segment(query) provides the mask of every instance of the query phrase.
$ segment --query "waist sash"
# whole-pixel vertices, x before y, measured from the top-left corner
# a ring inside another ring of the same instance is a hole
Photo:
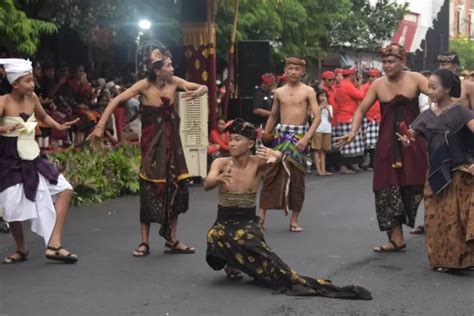
[[[220,205],[219,204],[218,209],[217,221],[238,220],[254,220],[257,218],[256,213],[256,207],[243,208],[237,207],[225,207]]]

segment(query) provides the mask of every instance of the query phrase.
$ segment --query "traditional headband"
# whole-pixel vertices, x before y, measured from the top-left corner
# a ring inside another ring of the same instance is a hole
[[[437,62],[447,62],[455,64],[459,64],[459,59],[457,54],[455,53],[444,53],[437,56]]]
[[[381,74],[380,70],[373,68],[375,69],[369,69],[368,74],[370,76],[380,76]]]
[[[226,129],[230,134],[236,134],[241,135],[251,140],[256,140],[257,136],[257,131],[256,127],[252,124],[243,120],[242,118],[236,118],[230,123]]]
[[[306,64],[305,60],[302,58],[295,56],[290,56],[285,59],[285,65],[294,65],[305,66]]]
[[[326,71],[322,73],[322,78],[325,79],[335,78],[335,73],[331,71]]]
[[[386,46],[386,47],[379,50],[379,54],[382,58],[392,56],[396,57],[402,60],[406,60],[406,52],[403,46],[400,45],[395,43],[393,43]]]
[[[261,78],[262,82],[270,86],[273,86],[275,84],[276,80],[276,78],[274,74],[270,73],[266,73],[261,76]]]

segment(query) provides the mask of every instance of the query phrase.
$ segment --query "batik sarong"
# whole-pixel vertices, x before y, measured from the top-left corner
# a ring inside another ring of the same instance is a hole
[[[298,211],[302,210],[305,194],[305,182],[304,180],[308,158],[307,148],[303,153],[296,148],[296,143],[304,136],[308,129],[308,125],[289,125],[277,124],[276,131],[273,142],[273,148],[283,153],[283,158],[281,163],[270,165],[268,171],[264,178],[262,190],[260,197],[260,208],[269,209],[283,209],[286,213],[289,210]]]
[[[428,182],[425,187],[425,224],[427,252],[430,263],[433,267],[452,268],[463,268],[474,267],[474,176],[462,171],[455,171],[452,176],[452,180],[449,185],[436,195],[432,191]]]
[[[361,299],[368,300],[372,299],[370,292],[360,286],[353,286],[337,287],[328,280],[301,276],[291,269],[267,244],[264,238],[262,228],[255,213],[255,206],[243,205],[247,207],[225,206],[219,205],[217,220],[208,232],[206,260],[210,267],[215,270],[221,270],[227,265],[237,269],[278,292],[290,295],[313,296],[320,296],[345,299]],[[255,201],[256,193],[226,193],[220,192],[222,202],[227,200],[221,196],[239,196],[237,200]]]
[[[423,186],[390,186],[375,192],[375,200],[376,212],[379,228],[382,231],[387,231],[394,227],[400,226],[404,224],[411,227],[414,227],[417,211],[419,206],[423,199]]]
[[[140,223],[147,223],[156,222],[161,224],[159,234],[168,240],[171,238],[171,217],[187,211],[189,202],[189,196],[187,180],[189,177],[179,132],[180,119],[173,105],[169,103],[169,99],[162,98],[163,104],[159,106],[142,105],[142,125],[141,152],[142,161],[140,171]]]

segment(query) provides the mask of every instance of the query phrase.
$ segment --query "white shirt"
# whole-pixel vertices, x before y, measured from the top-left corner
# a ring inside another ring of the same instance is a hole
[[[331,105],[328,105],[327,108],[323,108],[321,111],[321,122],[316,131],[316,132],[321,133],[330,133],[332,132],[332,128],[331,123],[329,120],[329,113],[332,118],[333,114],[333,109]]]
[[[419,102],[420,112],[422,112],[430,108],[430,104],[429,97],[426,95],[422,93],[420,93],[419,96]]]

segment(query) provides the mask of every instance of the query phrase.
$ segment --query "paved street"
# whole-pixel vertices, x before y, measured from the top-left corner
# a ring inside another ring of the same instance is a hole
[[[30,260],[18,265],[0,265],[0,315],[272,315],[474,315],[474,272],[457,275],[435,273],[430,269],[425,251],[423,237],[408,236],[406,254],[374,254],[371,247],[385,241],[385,235],[378,231],[371,188],[372,172],[355,175],[319,178],[312,176],[307,177],[307,198],[301,220],[306,232],[298,234],[288,232],[288,219],[279,212],[268,213],[266,239],[275,251],[300,274],[328,278],[338,285],[358,284],[372,290],[374,301],[348,301],[314,297],[296,298],[283,295],[271,295],[272,290],[255,285],[249,277],[241,281],[231,281],[224,278],[224,273],[211,270],[205,262],[206,234],[216,215],[216,192],[204,192],[200,186],[191,187],[191,209],[180,221],[178,235],[181,240],[198,248],[196,255],[167,255],[163,253],[163,240],[158,237],[157,226],[153,226],[150,257],[135,258],[130,255],[139,242],[138,201],[136,197],[112,200],[101,204],[71,209],[63,244],[81,256],[79,263],[71,266],[50,262],[43,258],[43,241],[29,232]],[[14,250],[10,235],[0,235],[0,254],[2,258]]]

